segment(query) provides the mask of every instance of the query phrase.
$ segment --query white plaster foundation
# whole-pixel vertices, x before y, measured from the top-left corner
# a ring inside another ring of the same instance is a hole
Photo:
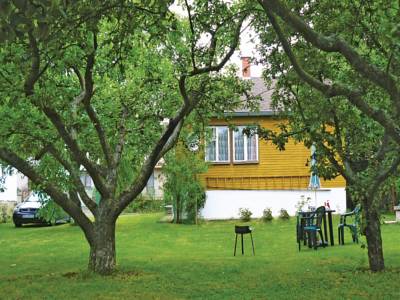
[[[400,205],[398,206],[394,206],[394,210],[396,215],[396,222],[400,222]]]
[[[302,194],[307,200],[307,196],[311,198],[310,205],[317,207],[323,205],[328,199],[331,208],[337,211],[334,213],[344,213],[346,210],[346,193],[345,188],[334,188],[330,189],[321,189],[316,192],[316,202],[315,199],[315,192],[308,190],[208,190],[206,193],[206,202],[204,207],[201,211],[201,216],[205,219],[235,219],[239,218],[239,208],[248,208],[253,213],[251,218],[261,218],[264,208],[271,208],[273,216],[278,216],[280,209],[285,208],[291,216],[296,214],[296,206],[301,199]]]

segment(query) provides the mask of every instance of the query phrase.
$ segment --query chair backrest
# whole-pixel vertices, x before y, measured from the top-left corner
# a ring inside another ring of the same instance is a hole
[[[317,208],[315,212],[315,223],[314,225],[318,227],[321,227],[322,221],[322,219],[325,214],[325,207],[323,206],[321,206]]]

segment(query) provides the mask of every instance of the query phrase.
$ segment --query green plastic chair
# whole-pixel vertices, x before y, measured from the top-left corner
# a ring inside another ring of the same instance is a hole
[[[304,233],[304,228],[308,222],[309,224],[311,219],[310,217],[315,213],[313,212],[298,212],[297,215],[296,234],[298,246],[298,250],[300,251],[301,249],[301,244],[304,243],[304,246],[307,245],[307,236],[305,232]]]
[[[325,214],[325,206],[320,206],[313,212],[309,213],[305,216],[301,216],[298,218],[297,229],[297,239],[299,250],[300,251],[302,242],[306,243],[308,240],[308,245],[311,249],[312,246],[315,250],[320,246],[325,247],[325,240],[321,229],[322,223],[323,218]],[[321,243],[318,243],[317,237],[319,233]]]
[[[361,206],[362,205],[358,204],[357,205],[353,211],[340,215],[340,221],[338,227],[339,246],[340,245],[344,245],[344,228],[347,227],[349,228],[352,235],[352,241],[358,243],[358,229],[360,224],[361,212]],[[349,222],[348,218],[351,218],[351,221]]]

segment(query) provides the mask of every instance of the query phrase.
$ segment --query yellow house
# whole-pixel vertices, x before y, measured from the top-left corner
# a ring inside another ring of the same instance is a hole
[[[291,141],[287,144],[284,151],[279,151],[272,143],[259,139],[256,133],[250,136],[243,134],[242,129],[250,125],[260,125],[265,128],[276,129],[278,124],[282,122],[270,107],[272,91],[266,88],[261,78],[248,78],[253,81],[252,94],[262,96],[259,112],[251,112],[243,110],[230,113],[229,121],[214,119],[210,122],[211,141],[207,142],[205,158],[210,164],[208,171],[200,176],[206,187],[207,198],[205,206],[201,213],[205,219],[220,219],[237,218],[239,208],[247,208],[251,210],[254,217],[260,217],[265,208],[271,208],[274,215],[279,214],[280,209],[284,208],[293,216],[296,211],[299,203],[302,199],[310,201],[305,205],[316,206],[324,205],[328,201],[331,208],[341,213],[346,210],[346,202],[345,181],[341,176],[329,181],[321,180],[321,188],[314,190],[309,189],[310,175],[310,150],[302,144]]]

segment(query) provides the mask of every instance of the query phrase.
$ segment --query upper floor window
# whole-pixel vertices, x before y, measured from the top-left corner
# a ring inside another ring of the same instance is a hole
[[[209,140],[206,144],[206,161],[215,162],[229,162],[229,128],[226,126],[215,126],[210,128],[210,135],[211,135]]]
[[[242,131],[247,127],[243,126],[239,126],[234,132],[233,137],[233,143],[234,161],[239,162],[258,161],[258,136],[254,129],[250,129],[245,133]]]

